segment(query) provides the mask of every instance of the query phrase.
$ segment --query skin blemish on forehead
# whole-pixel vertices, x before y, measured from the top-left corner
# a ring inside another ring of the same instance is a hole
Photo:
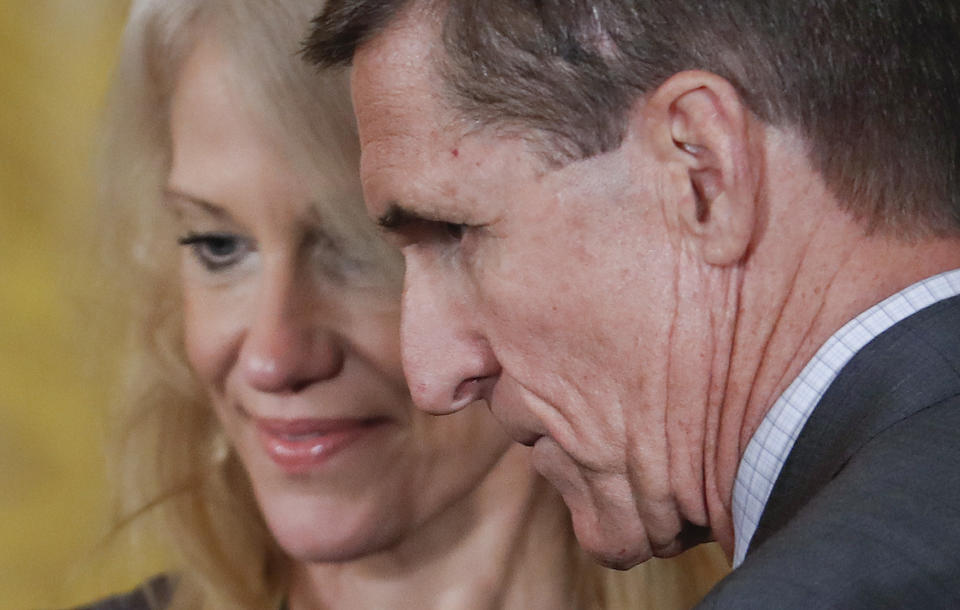
[[[455,148],[451,150],[451,155],[456,158],[457,157],[459,157],[459,149],[457,148]]]

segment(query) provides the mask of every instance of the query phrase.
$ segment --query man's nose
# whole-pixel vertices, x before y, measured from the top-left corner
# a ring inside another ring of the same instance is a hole
[[[307,282],[299,282],[292,276],[278,274],[261,284],[256,307],[246,332],[240,354],[240,365],[245,381],[256,390],[269,393],[297,392],[314,383],[335,377],[342,369],[344,362],[344,343],[335,330],[323,324],[317,310],[321,307],[312,296]]]
[[[465,295],[461,282],[447,266],[428,257],[407,254],[401,330],[401,340],[404,369],[414,402],[420,409],[435,414],[452,413],[479,399],[488,398],[500,372],[500,366],[486,340],[476,327],[474,304]]]

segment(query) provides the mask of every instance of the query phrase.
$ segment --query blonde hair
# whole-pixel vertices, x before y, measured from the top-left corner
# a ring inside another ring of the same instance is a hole
[[[323,219],[352,249],[380,265],[386,285],[398,291],[403,269],[398,255],[375,237],[375,229],[363,212],[358,175],[359,150],[346,78],[342,72],[317,72],[297,56],[317,4],[297,0],[141,0],[133,3],[109,100],[103,141],[101,193],[107,267],[128,327],[124,363],[124,384],[113,415],[111,458],[114,470],[117,529],[157,526],[174,552],[180,568],[170,608],[277,608],[286,592],[289,561],[274,541],[261,516],[242,465],[227,444],[215,416],[189,368],[184,350],[174,237],[160,202],[170,163],[169,106],[179,70],[200,36],[212,36],[224,46],[231,63],[225,76],[240,96],[238,102],[280,137],[305,177],[324,175],[329,189],[330,179],[343,180],[333,192],[350,196],[320,197],[316,205]],[[577,549],[571,532],[571,552],[576,554],[584,607],[688,607],[697,601],[720,575],[717,549],[698,550],[678,560],[646,564],[624,574],[598,568]]]

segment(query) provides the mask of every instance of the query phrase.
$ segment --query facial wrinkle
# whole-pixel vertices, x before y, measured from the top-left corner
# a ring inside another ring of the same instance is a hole
[[[757,389],[757,381],[767,359],[770,347],[777,330],[781,325],[787,304],[793,295],[797,280],[810,247],[812,240],[807,240],[800,251],[797,261],[786,284],[786,288],[781,299],[778,300],[776,308],[776,316],[765,335],[758,351],[756,363],[752,368],[752,373],[749,377],[749,389],[743,403],[739,425],[736,451],[738,456],[742,455],[745,449],[745,445],[749,440],[749,435],[744,438],[747,427],[756,428],[752,424],[748,424],[750,407],[754,402]],[[729,405],[729,400],[724,400],[724,406]]]
[[[717,477],[717,437],[723,393],[729,380],[729,357],[737,320],[736,309],[738,289],[743,280],[740,266],[730,268],[706,267],[697,263],[696,255],[688,250],[684,255],[690,260],[680,266],[679,275],[696,277],[679,278],[675,285],[674,297],[677,307],[671,325],[668,370],[668,386],[666,428],[668,471],[674,484],[673,492],[683,520],[701,526],[710,526],[710,512],[707,487],[716,495]],[[682,378],[690,375],[689,366],[677,364],[673,354],[689,354],[691,350],[700,350],[702,364],[693,374],[698,383],[696,388],[684,395],[690,383]],[[696,321],[694,328],[683,330],[682,323],[677,323],[685,303],[689,305],[687,319]],[[683,331],[689,338],[686,345],[676,335]],[[711,295],[722,294],[722,300],[716,304]],[[708,306],[706,313],[697,310],[704,305]],[[696,269],[690,273],[684,273],[684,269]],[[681,282],[689,284],[688,288],[681,287]]]
[[[714,352],[710,372],[710,384],[704,421],[705,431],[703,453],[704,501],[707,508],[708,521],[712,521],[710,496],[720,503],[726,517],[731,514],[731,503],[729,498],[720,493],[721,468],[719,435],[722,406],[729,387],[732,367],[734,341],[740,320],[739,311],[739,299],[743,285],[743,267],[739,265],[731,271],[734,276],[728,284],[724,302],[724,311],[731,312],[727,322],[720,322],[712,309],[710,323],[712,332],[717,336],[724,336],[722,343],[727,345],[726,349],[717,348]]]
[[[592,419],[589,415],[591,407],[583,392],[578,387],[567,382],[558,376],[555,383],[560,386],[560,395],[566,397],[565,404],[576,404],[576,420],[573,420],[574,414],[563,414],[555,407],[556,403],[534,391],[531,387],[518,380],[516,382],[523,392],[534,399],[534,404],[528,404],[536,419],[543,423],[546,430],[546,434],[552,438],[569,454],[569,447],[582,447],[584,443],[577,441],[578,431],[589,430],[589,425]],[[598,474],[611,473],[622,473],[622,470],[609,469],[610,459],[605,459],[602,464],[581,462],[575,455],[570,454],[585,471]],[[586,434],[590,437],[608,438],[604,435]],[[570,397],[575,394],[577,399],[571,402]],[[620,423],[623,430],[622,415]],[[622,407],[618,411],[622,414]]]
[[[652,552],[658,555],[674,554],[677,536],[682,525],[670,475],[671,471],[670,444],[667,431],[667,412],[670,396],[669,385],[671,353],[678,317],[679,283],[675,274],[671,274],[672,281],[668,289],[673,295],[674,303],[669,321],[665,343],[657,348],[665,350],[666,357],[659,374],[649,374],[640,386],[639,399],[641,403],[637,408],[647,408],[646,416],[650,416],[651,405],[657,409],[656,419],[647,425],[655,429],[632,430],[632,426],[624,422],[625,458],[629,491],[633,498],[638,520],[642,525]],[[640,443],[634,443],[630,434],[631,430],[635,434],[644,434],[650,438],[662,438],[662,442],[655,448],[659,455],[644,455],[635,453]],[[660,378],[659,390],[654,392],[651,379]],[[650,495],[655,490],[655,496]]]

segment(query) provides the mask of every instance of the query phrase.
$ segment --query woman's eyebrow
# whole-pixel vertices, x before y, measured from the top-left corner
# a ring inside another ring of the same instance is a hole
[[[223,207],[213,203],[205,199],[188,194],[170,186],[163,187],[163,199],[164,203],[179,207],[185,204],[198,208],[208,214],[217,218],[228,219],[232,218],[229,212]]]

